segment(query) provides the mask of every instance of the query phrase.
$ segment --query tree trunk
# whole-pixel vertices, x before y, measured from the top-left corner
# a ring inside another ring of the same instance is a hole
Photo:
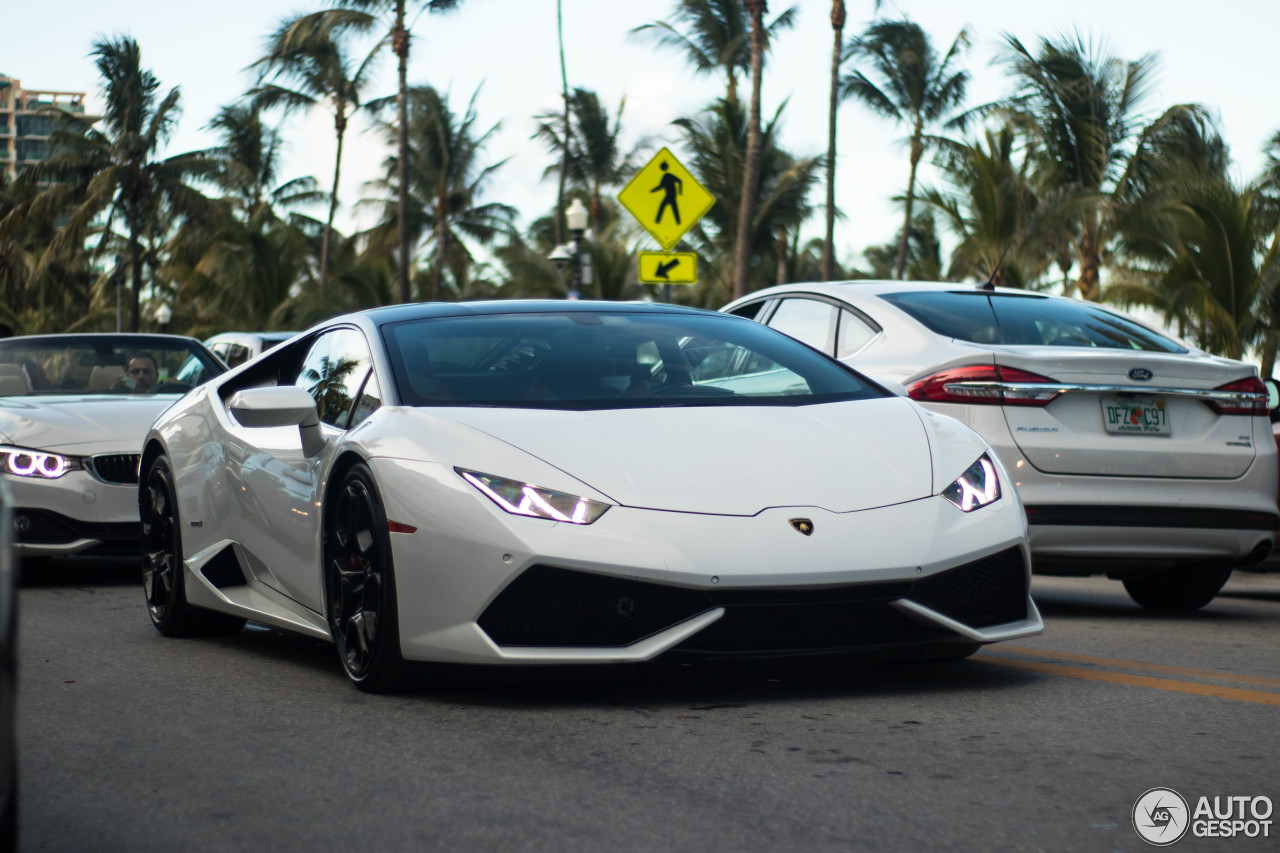
[[[900,238],[895,269],[895,279],[902,280],[904,276],[914,197],[914,189],[919,161],[923,153],[922,130],[922,123],[917,120],[911,144],[909,181],[905,198],[905,211],[903,228]]]
[[[443,199],[436,202],[435,229],[435,261],[432,279],[432,301],[438,301],[442,282],[443,270],[446,258],[446,246],[445,242],[447,234],[445,219],[446,203]]]
[[[1078,254],[1080,269],[1078,288],[1082,299],[1095,302],[1099,300],[1100,279],[1099,272],[1100,262],[1098,240],[1098,224],[1095,212],[1085,213],[1082,223]]]
[[[782,231],[776,238],[777,274],[777,279],[776,284],[786,284],[788,281],[787,266],[788,256],[788,244],[786,232]]]
[[[747,0],[746,7],[751,17],[751,66],[752,88],[748,119],[747,142],[735,249],[733,291],[734,299],[743,296],[747,291],[752,232],[758,185],[761,148],[760,109],[764,40],[763,17],[767,9],[767,0]]]
[[[129,248],[131,269],[132,297],[130,331],[137,333],[140,327],[140,297],[142,286],[142,272],[141,227],[136,214],[129,217],[130,223]]]
[[[562,159],[560,169],[558,186],[557,207],[554,218],[553,238],[557,246],[562,244],[566,226],[565,221],[565,192],[569,159],[570,133],[570,106],[567,82],[567,72],[565,60],[563,34],[561,0],[557,0],[557,27],[559,43],[560,70],[562,78],[563,122]]]
[[[409,53],[409,35],[405,27],[405,10],[406,0],[397,0],[395,22],[392,34],[392,48],[398,59],[397,117],[398,127],[398,166],[397,231],[399,251],[399,302],[410,302],[410,275],[412,264],[408,218],[408,180],[409,152],[407,106],[407,65]]]
[[[1259,372],[1261,378],[1267,379],[1272,377],[1277,354],[1277,338],[1275,333],[1268,333],[1262,338],[1261,356],[1261,360]]]
[[[834,252],[833,245],[835,214],[835,189],[837,118],[839,71],[842,48],[842,32],[846,19],[846,12],[843,0],[833,0],[832,6],[831,21],[834,34],[830,76],[828,139],[826,174],[826,226],[821,266],[822,282],[830,281],[834,276]]]
[[[319,281],[319,292],[322,299],[326,290],[331,244],[331,238],[338,201],[338,189],[345,132],[347,120],[345,114],[340,111],[335,117],[335,128],[337,140],[333,186],[327,221],[322,240]]]

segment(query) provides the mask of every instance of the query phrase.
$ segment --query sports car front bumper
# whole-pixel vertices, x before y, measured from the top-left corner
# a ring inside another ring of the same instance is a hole
[[[528,662],[567,663],[643,661],[673,650],[709,654],[758,654],[907,649],[922,645],[982,643],[1039,634],[1043,623],[1028,594],[1030,577],[1025,519],[1013,491],[992,506],[966,514],[937,496],[861,512],[835,513],[812,507],[774,507],[747,518],[614,507],[588,527],[506,514],[445,466],[376,458],[374,464],[389,519],[415,526],[417,531],[392,535],[402,653],[409,659],[470,663]],[[812,535],[802,535],[790,522],[800,517],[812,522]]]

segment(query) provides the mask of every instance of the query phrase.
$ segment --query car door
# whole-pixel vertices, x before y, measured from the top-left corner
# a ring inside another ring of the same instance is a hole
[[[314,458],[304,456],[297,428],[236,430],[242,450],[237,454],[228,451],[228,464],[236,469],[229,481],[239,486],[240,522],[254,534],[242,540],[255,571],[263,580],[304,605],[319,612],[324,603],[319,569],[321,488],[340,437],[353,423],[353,416],[363,420],[371,409],[367,399],[378,399],[376,392],[361,399],[361,389],[367,384],[377,387],[372,376],[370,350],[359,330],[345,327],[326,332],[314,340],[291,379],[315,398],[326,446]]]

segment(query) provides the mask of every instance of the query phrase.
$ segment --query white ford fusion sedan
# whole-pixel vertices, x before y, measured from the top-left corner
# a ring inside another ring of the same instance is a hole
[[[347,675],[364,690],[386,689],[402,678],[405,661],[498,664],[640,662],[671,652],[704,655],[887,651],[926,657],[963,657],[985,643],[1038,633],[1043,625],[1030,597],[1025,517],[1004,469],[976,432],[879,387],[841,364],[757,323],[710,312],[654,305],[560,301],[409,305],[370,310],[332,320],[201,387],[164,414],[145,439],[139,495],[144,535],[144,589],[151,618],[161,634],[180,635],[237,630],[246,618],[334,641]]]
[[[1035,571],[1050,574],[1104,574],[1121,579],[1134,601],[1153,609],[1191,610],[1213,600],[1235,566],[1260,562],[1274,546],[1278,527],[1276,446],[1269,424],[1266,389],[1253,366],[1200,352],[1128,317],[1095,304],[1038,293],[965,284],[894,281],[786,285],[762,290],[724,306],[723,311],[757,320],[835,356],[871,376],[901,383],[924,408],[960,419],[985,437],[1009,471],[1027,510]]]
[[[136,499],[141,442],[157,416],[193,387],[224,369],[197,340],[178,336],[119,334],[65,334],[16,337],[0,340],[0,474],[8,484],[12,500],[15,550],[28,572],[44,557],[80,554],[138,554],[139,522]]]

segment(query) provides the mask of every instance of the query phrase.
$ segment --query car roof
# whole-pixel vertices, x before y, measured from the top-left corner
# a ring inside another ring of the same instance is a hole
[[[988,288],[985,283],[965,282],[944,282],[900,280],[849,280],[837,282],[795,282],[762,289],[746,295],[743,299],[759,298],[788,293],[806,292],[842,298],[857,294],[880,295],[904,292],[937,291],[985,291],[993,293],[1046,298],[1059,298],[1049,294],[1015,288],[999,287]]]
[[[662,312],[704,315],[714,313],[704,309],[650,302],[618,302],[598,300],[500,300],[454,303],[413,303],[369,309],[334,321],[364,317],[379,326],[399,321],[437,317],[454,317],[476,315],[557,313],[648,313]]]

